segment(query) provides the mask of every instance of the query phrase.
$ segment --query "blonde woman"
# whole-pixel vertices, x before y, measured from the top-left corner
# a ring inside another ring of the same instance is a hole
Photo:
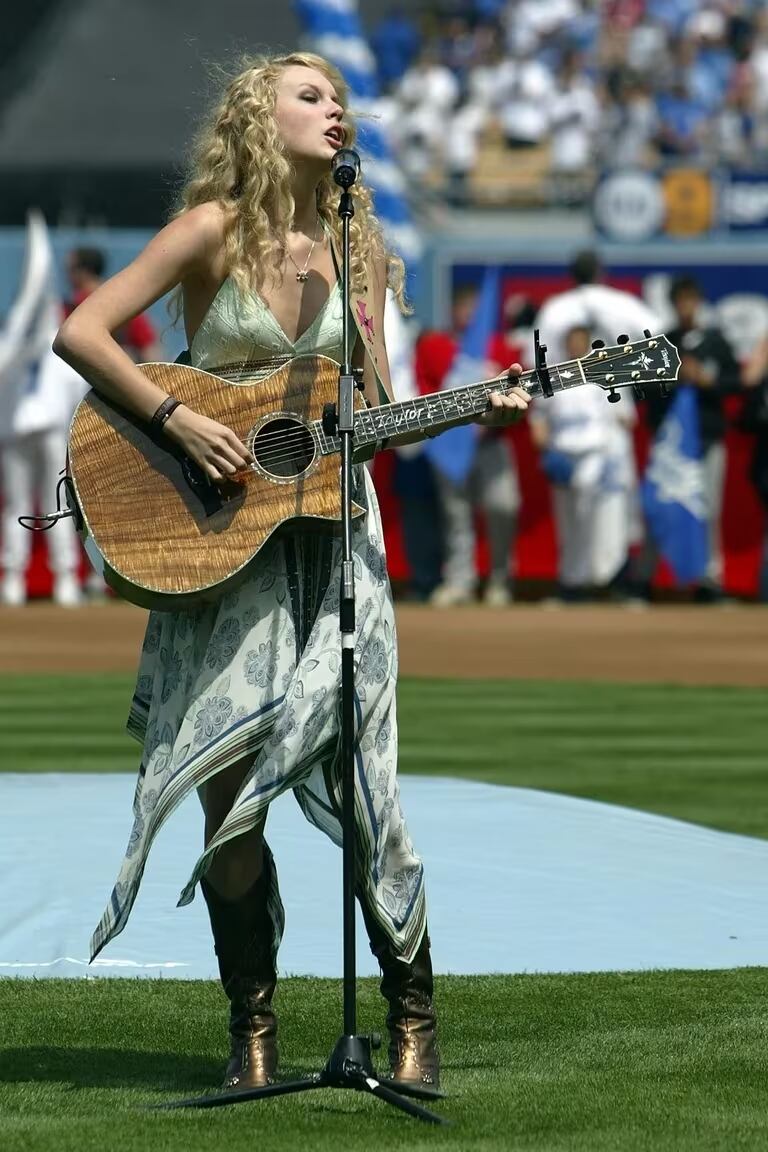
[[[128,729],[144,743],[130,841],[114,891],[91,944],[94,957],[127,923],[153,838],[168,815],[196,787],[205,812],[205,846],[179,902],[189,903],[199,880],[207,904],[223,987],[230,1002],[230,1058],[224,1088],[258,1087],[273,1080],[277,1068],[276,1020],[272,1005],[283,918],[275,864],[263,835],[271,800],[291,788],[308,820],[340,843],[338,572],[341,546],[333,539],[296,533],[271,540],[239,589],[196,611],[153,613],[148,623]],[[335,247],[340,235],[330,164],[336,149],[355,140],[343,78],[326,60],[306,53],[255,60],[231,81],[200,140],[181,209],[132,264],[98,289],[66,320],[54,348],[108,398],[157,425],[217,483],[251,463],[252,456],[231,430],[175,402],[141,373],[113,338],[116,330],[163,295],[178,288],[192,366],[220,375],[258,377],[296,356],[317,353],[341,360],[342,312]],[[357,466],[354,499],[368,510],[353,539],[357,584],[356,682],[358,723],[358,894],[387,999],[392,1077],[403,1081],[438,1084],[439,1068],[422,865],[414,852],[400,807],[397,779],[395,623],[375,494],[366,468]],[[352,311],[359,330],[352,363],[363,366],[366,397],[372,405],[390,400],[389,375],[382,333],[384,291],[388,283],[402,303],[403,264],[386,252],[365,185],[354,187]],[[494,395],[485,422],[509,422],[527,405],[527,395]]]

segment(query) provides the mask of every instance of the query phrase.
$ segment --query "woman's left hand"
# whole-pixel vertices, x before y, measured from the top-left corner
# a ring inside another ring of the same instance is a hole
[[[530,402],[530,395],[521,387],[516,387],[508,392],[494,391],[489,394],[490,409],[477,419],[477,423],[484,426],[501,427],[516,423],[522,418]],[[501,374],[500,380],[505,380],[508,375],[521,376],[522,368],[518,362],[510,366],[505,373]]]

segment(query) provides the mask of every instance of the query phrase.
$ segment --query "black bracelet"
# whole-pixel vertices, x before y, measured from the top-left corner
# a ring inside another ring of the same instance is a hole
[[[161,403],[151,418],[150,423],[150,427],[155,431],[162,431],[165,424],[171,415],[182,402],[170,395]]]

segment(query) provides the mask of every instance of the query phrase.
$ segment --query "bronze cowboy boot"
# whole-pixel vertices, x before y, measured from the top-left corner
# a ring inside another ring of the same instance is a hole
[[[209,913],[222,986],[230,1002],[230,1056],[223,1085],[224,1090],[234,1091],[265,1086],[274,1082],[278,1057],[276,1038],[277,1022],[271,1004],[276,984],[276,972],[272,954],[272,926],[267,906],[269,889],[267,855],[265,851],[264,871],[249,891],[235,901],[226,900],[204,879],[200,882]]]
[[[433,1004],[433,978],[430,951],[430,942],[426,930],[412,964],[405,963],[394,953],[391,943],[371,917],[364,913],[373,954],[377,957],[382,971],[381,990],[388,1003],[387,1025],[390,1039],[388,1052],[390,1064],[390,1079],[405,1084],[439,1088],[440,1062],[437,1040],[437,1022]]]

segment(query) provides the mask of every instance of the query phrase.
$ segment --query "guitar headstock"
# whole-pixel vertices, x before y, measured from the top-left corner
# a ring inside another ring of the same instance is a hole
[[[595,384],[609,393],[609,399],[619,399],[618,394],[611,395],[615,389],[630,386],[637,388],[652,384],[663,384],[677,380],[681,361],[677,350],[663,334],[651,336],[647,331],[643,339],[630,341],[627,337],[620,337],[616,346],[604,347],[594,345],[589,354],[579,359],[586,382]]]

